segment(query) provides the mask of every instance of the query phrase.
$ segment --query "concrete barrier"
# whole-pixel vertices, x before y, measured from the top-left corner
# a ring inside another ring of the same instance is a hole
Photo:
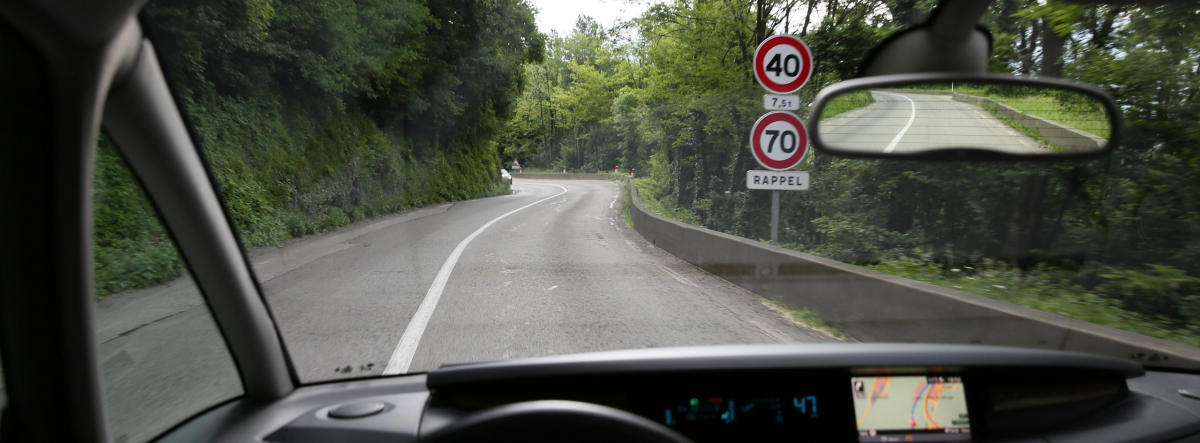
[[[619,175],[607,173],[569,173],[565,174],[559,173],[532,173],[528,174],[516,173],[517,174],[510,173],[514,179],[538,179],[561,180],[609,180]],[[620,177],[625,177],[625,175],[620,175]]]
[[[864,342],[919,342],[998,345],[1077,351],[1143,360],[1158,365],[1200,370],[1200,349],[997,301],[989,298],[878,272],[667,219],[644,208],[638,200],[636,186],[627,185],[634,228],[651,244],[709,272],[759,295],[781,302],[794,309],[810,309],[817,312],[825,322]]]
[[[1056,122],[1028,114],[988,98],[963,94],[955,92],[952,100],[976,105],[993,104],[997,109],[997,114],[1033,130],[1050,144],[1061,147],[1065,151],[1094,151],[1102,148],[1107,144],[1107,140],[1081,130],[1060,124]]]

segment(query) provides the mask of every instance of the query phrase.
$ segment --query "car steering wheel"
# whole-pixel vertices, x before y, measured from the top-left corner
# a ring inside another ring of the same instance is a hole
[[[523,402],[500,406],[480,411],[418,440],[429,443],[504,442],[592,442],[601,443],[620,442],[643,443],[692,443],[690,439],[664,426],[637,415],[610,407],[575,401],[547,400]]]

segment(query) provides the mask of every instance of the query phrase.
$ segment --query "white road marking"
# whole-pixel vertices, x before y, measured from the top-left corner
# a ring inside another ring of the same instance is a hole
[[[899,94],[887,93],[885,94],[896,95],[902,97],[909,101],[911,106],[911,112],[910,117],[907,123],[883,151],[885,153],[889,153],[893,151],[900,140],[911,126],[915,118],[915,103],[909,97]]]
[[[568,192],[566,188],[556,185],[548,185],[560,188],[562,192],[511,211],[493,219],[479,228],[459,243],[444,263],[397,345],[383,373],[385,375],[393,375],[407,373],[423,334],[439,301],[443,291],[456,264],[461,255],[470,242],[493,224],[506,217],[520,211],[564,194]]]

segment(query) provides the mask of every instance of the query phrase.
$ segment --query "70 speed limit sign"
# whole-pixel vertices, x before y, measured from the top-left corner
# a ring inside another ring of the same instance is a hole
[[[790,169],[798,165],[807,153],[808,149],[808,135],[804,123],[794,114],[787,112],[772,112],[762,116],[754,125],[751,132],[751,146],[754,157],[760,165],[770,170],[781,171]]]

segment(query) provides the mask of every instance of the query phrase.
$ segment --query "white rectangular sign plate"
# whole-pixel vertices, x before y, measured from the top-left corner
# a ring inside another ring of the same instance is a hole
[[[799,110],[800,105],[798,96],[792,95],[769,95],[764,95],[763,104],[765,110]]]
[[[747,172],[747,189],[775,190],[807,190],[809,187],[809,171],[777,171],[752,170]]]

